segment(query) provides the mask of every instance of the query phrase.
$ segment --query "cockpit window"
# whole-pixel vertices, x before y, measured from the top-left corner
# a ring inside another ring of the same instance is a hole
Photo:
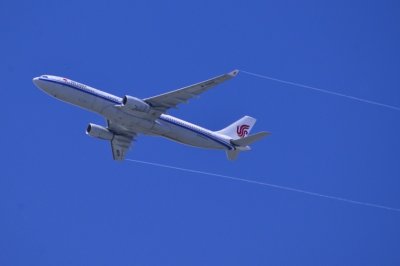
[[[48,78],[48,76],[44,75],[40,76],[43,78]]]

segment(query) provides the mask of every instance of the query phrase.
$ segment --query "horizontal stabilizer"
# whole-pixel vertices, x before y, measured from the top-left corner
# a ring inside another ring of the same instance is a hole
[[[259,140],[265,137],[266,136],[272,134],[269,132],[260,132],[240,139],[232,140],[231,141],[232,144],[239,146],[247,146],[253,143],[254,142]]]
[[[226,151],[227,156],[229,160],[236,160],[240,152],[239,150],[228,150],[230,151]]]

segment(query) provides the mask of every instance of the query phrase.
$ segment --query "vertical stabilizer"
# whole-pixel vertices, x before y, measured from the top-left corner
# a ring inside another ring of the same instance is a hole
[[[247,136],[256,122],[256,119],[252,117],[248,116],[243,117],[227,127],[219,131],[217,131],[217,133],[222,134],[228,136],[233,139],[239,139]]]

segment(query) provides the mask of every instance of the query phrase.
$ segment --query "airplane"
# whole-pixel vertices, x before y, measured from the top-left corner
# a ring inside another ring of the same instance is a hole
[[[248,135],[257,120],[249,116],[245,116],[220,131],[213,131],[166,114],[170,108],[176,108],[178,104],[186,102],[215,86],[236,76],[240,72],[234,69],[233,71],[196,84],[148,98],[142,99],[127,95],[121,98],[67,78],[51,75],[43,75],[33,78],[33,84],[48,94],[60,100],[104,116],[107,122],[107,127],[90,123],[85,131],[87,135],[104,140],[110,141],[113,159],[120,161],[124,160],[128,151],[139,134],[161,136],[174,141],[191,146],[210,149],[225,150],[229,160],[235,160],[240,152],[250,150],[250,144],[268,135],[270,132],[260,132],[252,135]]]

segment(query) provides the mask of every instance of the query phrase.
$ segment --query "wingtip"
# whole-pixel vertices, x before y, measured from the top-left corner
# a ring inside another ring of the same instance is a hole
[[[239,72],[239,70],[237,69],[234,70],[228,73],[228,75],[232,76],[233,77],[237,76]]]

